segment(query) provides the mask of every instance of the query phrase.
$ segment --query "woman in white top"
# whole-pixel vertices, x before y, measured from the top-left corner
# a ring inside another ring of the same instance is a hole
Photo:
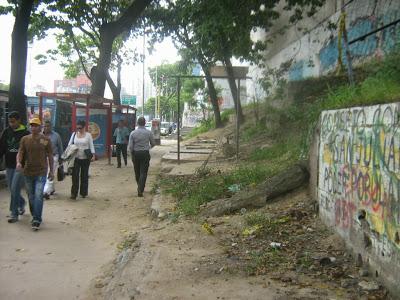
[[[88,179],[90,162],[95,160],[95,151],[92,137],[90,133],[86,131],[85,125],[86,125],[85,121],[81,120],[77,122],[77,131],[73,133],[71,137],[68,145],[75,144],[78,148],[78,152],[77,152],[72,173],[71,199],[76,199],[78,192],[84,199],[88,194]]]

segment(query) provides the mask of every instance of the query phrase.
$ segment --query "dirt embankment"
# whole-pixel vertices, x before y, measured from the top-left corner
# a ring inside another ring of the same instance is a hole
[[[170,147],[164,144],[153,149],[149,180],[144,198],[137,198],[132,167],[118,169],[102,161],[94,163],[91,168],[90,193],[88,199],[69,200],[70,179],[58,184],[56,196],[45,202],[44,221],[41,230],[35,233],[29,229],[30,216],[23,216],[17,224],[6,224],[6,213],[8,209],[8,191],[0,190],[0,219],[4,223],[0,228],[0,299],[6,299],[343,299],[380,299],[380,291],[366,291],[372,285],[358,285],[366,280],[334,237],[322,227],[309,204],[307,193],[303,190],[289,195],[257,212],[269,218],[254,218],[250,226],[252,212],[246,211],[234,215],[207,219],[180,219],[175,223],[169,219],[155,220],[151,218],[150,208],[153,196],[149,192],[161,169],[160,157]],[[206,220],[212,230],[213,235],[202,226]],[[271,247],[272,242],[282,244],[277,248]],[[169,201],[167,197],[161,197],[161,201]],[[222,170],[223,165],[214,161]]]

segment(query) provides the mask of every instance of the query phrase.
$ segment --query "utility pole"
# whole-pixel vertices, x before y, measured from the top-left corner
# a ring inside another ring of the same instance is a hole
[[[144,115],[144,111],[145,93],[145,30],[144,28],[143,37],[143,60],[142,77],[142,107],[141,111],[143,117]]]
[[[158,97],[159,93],[158,84],[158,66],[156,66],[156,73],[155,80],[156,90],[156,94],[154,110],[154,114],[155,118],[158,118],[158,103],[159,99]]]

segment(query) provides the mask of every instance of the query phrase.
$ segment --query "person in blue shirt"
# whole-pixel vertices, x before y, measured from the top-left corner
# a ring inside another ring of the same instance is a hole
[[[119,126],[115,129],[114,136],[116,139],[116,147],[117,165],[118,163],[117,168],[121,168],[121,152],[124,160],[125,166],[127,166],[127,149],[128,141],[130,133],[129,129],[125,126],[123,120],[119,120],[118,125]]]

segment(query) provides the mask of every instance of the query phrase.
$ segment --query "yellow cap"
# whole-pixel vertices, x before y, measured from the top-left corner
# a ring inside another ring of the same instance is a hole
[[[30,118],[29,123],[31,125],[33,124],[41,126],[42,124],[40,119],[36,117],[35,117],[31,119]]]

